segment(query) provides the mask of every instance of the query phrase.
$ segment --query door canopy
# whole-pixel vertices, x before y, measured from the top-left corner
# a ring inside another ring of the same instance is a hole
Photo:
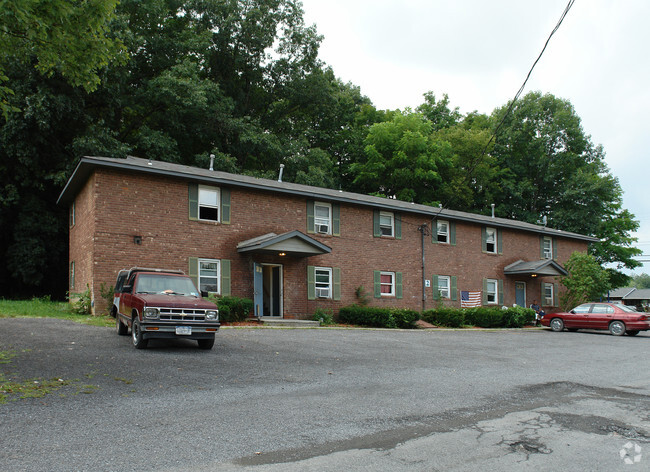
[[[308,236],[296,230],[278,235],[274,233],[269,233],[247,240],[241,242],[236,246],[239,253],[267,254],[283,256],[303,257],[307,257],[329,253],[331,253],[331,248]]]
[[[528,276],[532,277],[563,276],[568,275],[568,272],[558,263],[550,259],[543,259],[541,260],[528,262],[521,260],[515,262],[509,265],[504,268],[504,274],[508,276]]]

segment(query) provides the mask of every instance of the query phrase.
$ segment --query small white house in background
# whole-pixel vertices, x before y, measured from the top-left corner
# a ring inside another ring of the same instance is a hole
[[[647,310],[650,305],[650,289],[639,289],[631,287],[627,287],[623,288],[619,288],[611,291],[607,294],[607,301],[616,302],[631,306],[635,306],[639,309]]]

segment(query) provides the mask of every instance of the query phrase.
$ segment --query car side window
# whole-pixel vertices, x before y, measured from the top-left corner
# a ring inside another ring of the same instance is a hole
[[[593,308],[592,313],[603,314],[607,314],[612,313],[615,311],[614,310],[611,306],[603,304],[595,304]]]
[[[590,309],[592,305],[590,304],[584,304],[574,308],[573,312],[577,314],[584,314],[589,313]]]

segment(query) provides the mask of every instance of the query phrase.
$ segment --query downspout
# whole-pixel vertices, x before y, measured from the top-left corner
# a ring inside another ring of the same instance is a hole
[[[425,260],[425,235],[428,235],[429,233],[427,224],[426,223],[419,226],[417,230],[421,232],[421,257],[422,279],[422,312],[424,312],[426,307],[426,283]]]

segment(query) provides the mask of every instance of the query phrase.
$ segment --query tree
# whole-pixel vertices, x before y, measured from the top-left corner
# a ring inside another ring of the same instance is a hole
[[[569,274],[561,279],[561,283],[567,289],[561,294],[560,299],[563,309],[568,310],[582,303],[596,300],[610,289],[609,276],[606,270],[602,268],[593,256],[582,252],[574,252],[566,263],[565,267]]]
[[[441,169],[451,165],[451,146],[448,142],[439,140],[432,136],[432,125],[424,116],[418,113],[396,111],[393,116],[392,120],[372,125],[366,138],[365,161],[352,164],[351,169],[355,175],[354,184],[362,188],[365,193],[373,193],[401,200],[434,205],[439,202],[438,190],[441,182]]]
[[[125,52],[122,43],[110,36],[110,23],[114,17],[117,0],[89,0],[81,2],[75,2],[64,0],[15,0],[3,2],[0,11],[0,84],[10,81],[6,70],[7,64],[13,60],[32,65],[42,74],[50,76],[55,73],[61,74],[71,85],[83,87],[87,91],[94,91],[100,83],[100,70],[114,60],[124,60]],[[14,94],[12,86],[0,86],[0,109],[5,117],[11,111],[16,111],[17,107],[9,102],[9,96]]]
[[[641,273],[643,274],[636,275],[632,277],[632,286],[638,289],[650,289],[650,275],[645,273]]]
[[[622,208],[622,190],[617,179],[612,176],[604,162],[603,147],[593,145],[589,136],[584,133],[580,120],[571,104],[550,94],[531,92],[517,102],[510,113],[504,117],[507,107],[495,110],[492,117],[495,123],[502,123],[492,152],[500,169],[500,185],[495,202],[498,215],[534,223],[546,216],[550,227],[597,237],[600,242],[593,244],[590,250],[600,264],[615,263],[617,268],[610,271],[613,283],[620,284],[626,277],[616,269],[638,267],[638,262],[632,257],[641,253],[630,245],[636,240],[629,234],[639,227],[632,214]]]

